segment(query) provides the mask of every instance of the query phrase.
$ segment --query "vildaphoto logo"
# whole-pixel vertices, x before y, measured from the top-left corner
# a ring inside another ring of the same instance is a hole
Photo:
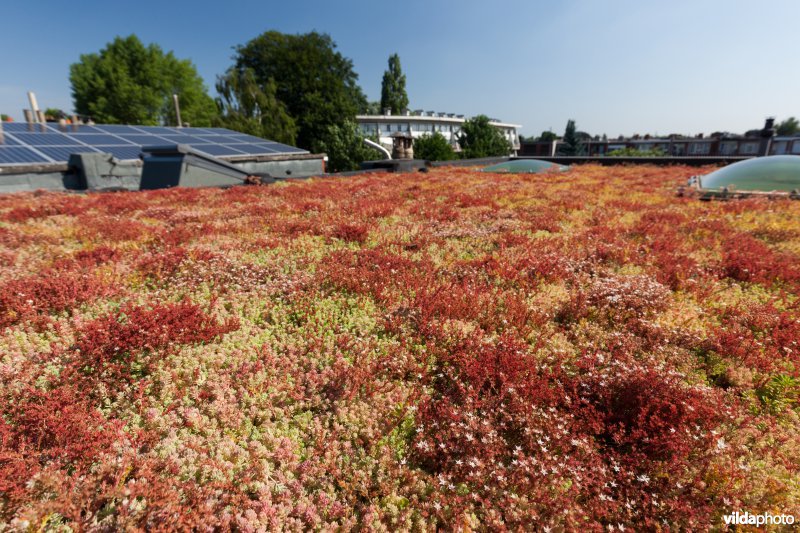
[[[757,526],[770,525],[791,525],[795,523],[795,517],[791,515],[765,513],[761,514],[752,514],[748,512],[741,513],[739,511],[722,516],[726,525],[753,525]]]

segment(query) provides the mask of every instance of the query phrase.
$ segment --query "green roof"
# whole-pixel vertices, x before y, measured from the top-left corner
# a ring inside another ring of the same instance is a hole
[[[731,192],[744,191],[770,192],[774,191],[789,192],[796,190],[800,191],[800,156],[788,155],[760,157],[735,163],[703,176],[698,177],[698,188],[707,191],[721,191],[726,188]]]
[[[517,159],[489,166],[482,169],[483,172],[534,173],[553,171],[565,171],[570,167],[557,164],[547,161],[532,159]]]

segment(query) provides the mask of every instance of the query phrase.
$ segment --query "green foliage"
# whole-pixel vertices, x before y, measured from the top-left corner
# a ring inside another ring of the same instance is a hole
[[[583,149],[583,144],[576,130],[575,121],[571,119],[567,123],[563,139],[564,144],[559,147],[559,154],[570,156],[579,155]]]
[[[461,133],[457,139],[462,149],[461,154],[462,158],[476,158],[508,155],[512,150],[510,143],[505,139],[500,131],[491,125],[487,116],[483,115],[479,115],[465,121],[462,127]]]
[[[776,127],[776,131],[777,135],[784,136],[788,136],[795,135],[800,133],[800,122],[794,117],[790,117],[785,120],[779,123]]]
[[[427,134],[414,140],[413,145],[415,158],[433,161],[444,161],[451,160],[456,158],[456,154],[453,148],[444,136],[437,131],[432,134]]]
[[[6,114],[0,114],[0,121],[7,122],[5,121],[10,121],[10,116]]]
[[[175,114],[172,95],[179,94],[182,120],[196,126],[210,126],[217,112],[215,103],[208,94],[201,78],[190,60],[178,60],[171,51],[165,54],[158,45],[152,44],[145,46],[134,34],[124,38],[118,37],[98,53],[80,55],[80,61],[70,66],[70,79],[76,113],[91,116],[96,122],[116,124],[120,123],[150,125],[175,124]]]
[[[354,120],[356,114],[367,109],[367,100],[357,83],[358,76],[353,69],[352,61],[335,50],[336,46],[330,36],[314,32],[305,34],[289,35],[274,31],[268,31],[237,48],[234,67],[240,70],[251,69],[256,83],[263,89],[270,81],[275,84],[275,98],[284,104],[288,113],[295,121],[298,128],[297,143],[300,147],[316,152],[326,151],[332,159],[348,160],[347,154],[334,154],[329,150],[341,144],[333,141],[340,136],[330,132],[349,131],[345,123]]]
[[[608,152],[606,155],[612,157],[667,157],[667,152],[660,148],[655,148],[647,150],[640,150],[630,147],[625,147]]]
[[[67,114],[60,109],[56,108],[47,108],[44,112],[47,121],[56,121],[67,118]]]
[[[388,69],[384,73],[382,81],[381,99],[380,104],[381,110],[388,108],[398,115],[408,108],[409,101],[406,90],[406,77],[402,72],[398,54],[392,54],[388,60]]]
[[[798,407],[800,399],[797,392],[800,391],[800,381],[788,375],[781,374],[772,377],[766,384],[756,390],[756,395],[762,403],[766,409],[773,413],[779,413],[787,408],[794,408]]]
[[[295,121],[289,114],[284,104],[276,98],[277,86],[271,79],[261,87],[257,84],[252,70],[231,68],[225,75],[218,78],[216,89],[220,96],[217,100],[220,115],[214,124],[237,131],[287,144],[294,144],[296,140],[297,128]]]
[[[319,151],[328,154],[326,170],[330,172],[340,172],[354,170],[359,170],[361,162],[379,157],[376,150],[366,145],[356,123],[348,119],[341,125],[333,124],[328,126],[322,138],[318,143]]]
[[[551,142],[558,139],[557,135],[554,132],[550,131],[543,131],[541,135],[538,137],[537,141],[542,142]]]

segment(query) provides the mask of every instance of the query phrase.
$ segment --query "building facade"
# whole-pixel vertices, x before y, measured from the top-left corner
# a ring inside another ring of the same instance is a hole
[[[656,138],[612,140],[603,141],[597,140],[587,140],[582,142],[582,156],[604,156],[618,149],[630,149],[645,152],[659,149],[668,156],[736,156],[780,155],[789,154],[800,155],[800,137],[775,137],[767,140],[757,137],[732,137]],[[544,157],[556,155],[560,146],[564,145],[562,141],[547,142],[523,142],[519,152],[523,156],[539,156]]]
[[[626,149],[643,152],[661,151],[666,156],[686,156],[690,157],[709,156],[714,157],[737,156],[741,157],[771,155],[784,155],[789,154],[800,155],[800,135],[790,136],[775,136],[774,118],[768,118],[762,130],[752,130],[743,135],[724,133],[715,133],[706,138],[702,133],[692,138],[674,134],[664,138],[652,137],[648,135],[612,140],[586,139],[582,141],[579,155],[593,157],[604,156],[613,151]],[[557,155],[563,141],[534,141],[522,143],[520,155],[545,157]]]
[[[379,115],[360,115],[356,117],[360,131],[364,136],[372,138],[378,137],[380,143],[388,149],[392,149],[393,139],[393,134],[402,133],[408,133],[414,138],[418,138],[428,134],[439,133],[443,135],[456,151],[461,151],[458,142],[458,136],[466,119],[463,115],[419,110],[398,115],[387,114]],[[520,149],[518,130],[522,125],[501,122],[496,119],[490,119],[490,124],[501,131],[503,135],[511,144],[515,153]]]

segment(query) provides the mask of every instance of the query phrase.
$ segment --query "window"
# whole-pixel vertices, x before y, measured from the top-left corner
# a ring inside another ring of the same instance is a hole
[[[772,143],[771,153],[774,154],[779,155],[788,153],[787,152],[788,141],[776,141]]]
[[[695,155],[708,155],[710,151],[710,143],[704,142],[700,143],[690,143],[690,154]]]
[[[740,149],[740,153],[743,155],[752,155],[758,153],[759,143],[757,142],[746,142],[741,144]]]
[[[720,143],[720,155],[735,155],[737,150],[738,143],[734,141],[729,141]]]
[[[793,141],[792,146],[792,153],[795,154],[800,154],[800,139],[797,139]]]

